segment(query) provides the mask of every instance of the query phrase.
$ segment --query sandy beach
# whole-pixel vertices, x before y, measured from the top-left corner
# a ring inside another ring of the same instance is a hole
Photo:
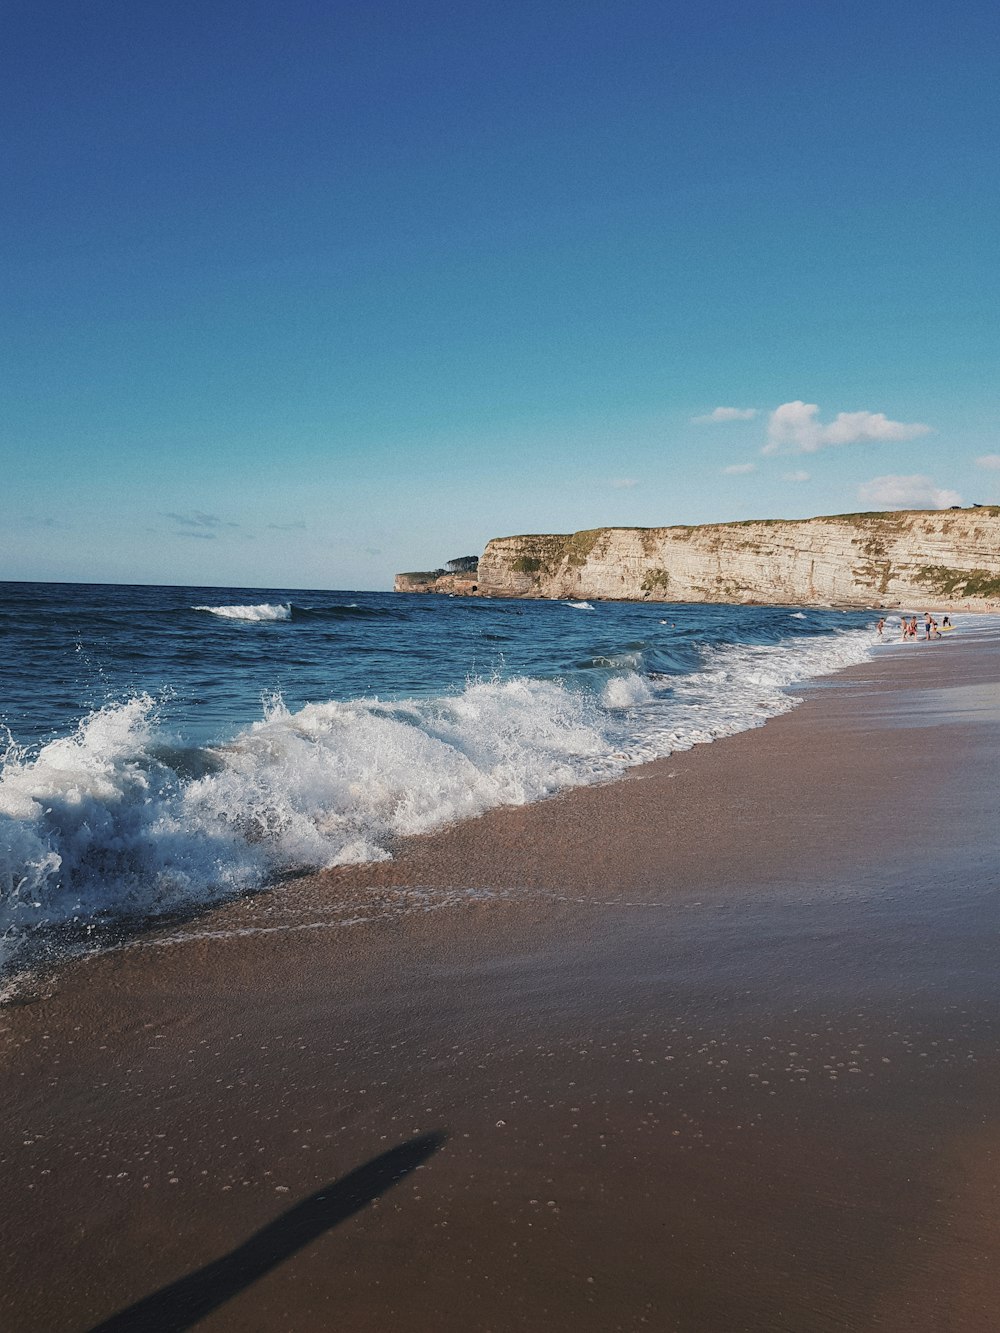
[[[12,1333],[124,1330],[548,1330],[973,1331],[994,1328],[1000,1301],[1000,1235],[996,1210],[1000,1112],[997,856],[1000,688],[996,640],[958,633],[946,641],[886,648],[870,663],[813,685],[804,705],[758,729],[633,770],[624,780],[488,815],[401,846],[394,860],[302,879],[67,967],[0,1014],[5,1106],[0,1151],[6,1199],[0,1241],[0,1324]]]

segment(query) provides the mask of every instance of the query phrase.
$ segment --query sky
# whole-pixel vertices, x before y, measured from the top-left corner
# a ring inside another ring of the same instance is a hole
[[[394,571],[433,568],[500,535],[1000,501],[1000,154],[1000,6],[980,0],[744,0],[472,3],[215,0],[8,0],[0,17],[0,131],[4,245],[0,254],[0,578],[306,588],[389,588]]]

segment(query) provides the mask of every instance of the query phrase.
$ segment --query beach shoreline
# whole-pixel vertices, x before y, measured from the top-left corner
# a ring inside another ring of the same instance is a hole
[[[116,1327],[182,1327],[178,1309],[207,1329],[779,1329],[984,1329],[1000,1295],[1000,1236],[991,1210],[1000,1005],[994,980],[998,659],[994,640],[962,637],[892,652],[809,687],[805,704],[753,730],[634,769],[615,783],[573,789],[537,805],[493,809],[475,820],[407,841],[393,861],[342,868],[283,885],[60,971],[38,1002],[0,1011],[9,1104],[0,1152],[15,1208],[4,1219],[1,1308],[11,1329],[87,1329],[135,1307]],[[58,1268],[39,1280],[38,1255],[59,1254]]]

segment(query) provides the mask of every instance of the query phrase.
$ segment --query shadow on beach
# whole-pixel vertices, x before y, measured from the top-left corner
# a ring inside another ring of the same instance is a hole
[[[182,1333],[327,1231],[351,1217],[420,1166],[447,1141],[445,1132],[434,1132],[406,1142],[378,1156],[337,1181],[316,1192],[255,1233],[248,1240],[229,1253],[143,1299],[90,1329],[94,1333]]]

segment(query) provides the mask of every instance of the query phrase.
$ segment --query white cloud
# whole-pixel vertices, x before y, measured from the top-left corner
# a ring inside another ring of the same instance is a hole
[[[1000,454],[985,454],[976,458],[975,462],[978,467],[988,470],[1000,470]]]
[[[745,475],[756,471],[756,464],[751,462],[746,463],[736,464],[725,467],[722,471],[724,475]]]
[[[961,497],[956,491],[937,487],[929,477],[917,474],[908,476],[898,475],[888,475],[877,477],[859,487],[858,496],[862,504],[889,509],[924,508],[944,509],[961,503]]]
[[[807,471],[800,469],[782,473],[782,479],[786,481],[798,483],[805,482],[810,479],[810,475]]]
[[[882,413],[863,411],[838,414],[831,423],[823,424],[818,420],[819,406],[796,400],[781,405],[771,413],[768,425],[768,440],[762,451],[765,455],[812,453],[824,447],[849,444],[865,441],[888,442],[908,440],[929,433],[931,428],[923,423],[903,423],[890,420]]]
[[[706,424],[753,419],[757,414],[757,408],[740,408],[720,406],[715,408],[708,414],[697,416],[691,418],[692,424]]]
[[[611,481],[612,488],[617,489],[630,489],[635,488],[638,484],[637,479],[631,478],[618,478]]]

